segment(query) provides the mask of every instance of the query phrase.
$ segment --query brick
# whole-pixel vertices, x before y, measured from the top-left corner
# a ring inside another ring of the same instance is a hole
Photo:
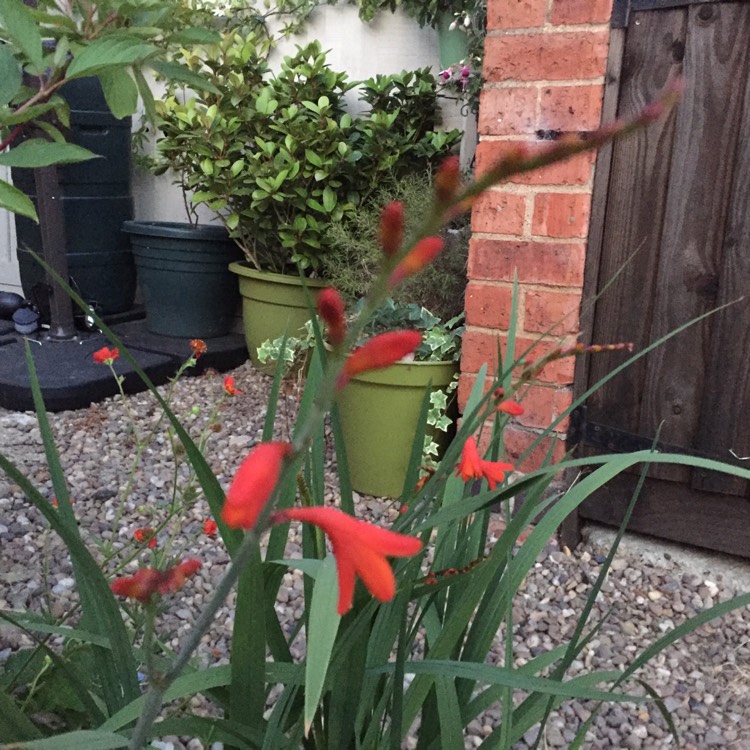
[[[502,281],[513,281],[515,270],[520,282],[533,283],[570,287],[581,287],[583,283],[583,275],[586,249],[585,243],[575,242],[552,242],[548,243],[528,241],[498,240],[483,238],[476,238],[471,241],[469,257],[469,278]]]
[[[487,29],[508,29],[533,28],[543,26],[546,20],[547,0],[498,0],[494,2],[489,2],[487,6]]]
[[[551,22],[555,25],[590,24],[606,23],[610,20],[612,9],[612,0],[552,0],[552,7]]]
[[[579,132],[596,129],[601,123],[603,88],[602,84],[587,85],[546,87],[541,90],[539,125],[541,129]]]
[[[508,425],[504,432],[504,447],[509,461],[515,463],[517,469],[523,472],[530,472],[543,466],[548,453],[551,441],[553,441],[552,462],[559,462],[564,456],[566,451],[564,439],[554,436],[544,436],[538,445],[520,462],[520,457],[526,454],[532,444],[539,438],[539,434],[520,426]]]
[[[558,238],[586,238],[588,231],[591,197],[589,193],[539,193],[535,196],[532,227],[532,234]]]
[[[561,344],[559,337],[526,336],[520,335],[516,337],[514,360],[517,360],[522,353],[526,362],[531,363],[544,356],[561,346],[571,346],[575,341],[571,338],[567,339]],[[573,356],[552,361],[535,377],[535,382],[568,385],[573,382],[575,363]],[[505,336],[501,336],[503,356],[505,354]],[[516,376],[521,373],[521,368],[517,367],[515,372]]]
[[[532,134],[537,129],[536,122],[536,112],[539,90],[536,86],[523,86],[504,88],[485,88],[480,95],[480,105],[478,125],[478,132],[482,135],[507,135]]]
[[[527,290],[524,296],[524,330],[528,332],[547,333],[558,335],[565,333],[577,333],[581,300],[581,293],[573,293],[542,290]]]
[[[510,318],[512,291],[509,287],[503,287],[493,284],[479,284],[475,282],[470,282],[467,287],[465,295],[466,324],[507,330]]]
[[[524,413],[515,418],[514,423],[533,428],[547,429],[572,403],[572,395],[569,388],[564,388],[536,385],[532,385],[522,391],[517,399],[524,409]],[[568,419],[566,418],[554,427],[556,431],[561,432],[567,429]]]
[[[497,354],[499,334],[493,334],[468,328],[463,336],[461,366],[464,372],[477,373],[484,363],[488,365],[488,374],[494,374],[497,363]]]
[[[483,73],[485,80],[492,82],[511,81],[571,80],[600,78],[605,74],[609,37],[608,30],[519,34],[487,37],[485,41],[485,55]]]
[[[476,380],[476,373],[462,372],[459,377],[458,392],[458,405],[460,413],[463,413],[470,394]],[[485,395],[491,387],[493,382],[492,378],[486,377],[483,392]]]
[[[472,213],[472,230],[476,232],[483,232],[496,234],[519,235],[523,233],[526,213],[526,196],[494,190],[489,190],[482,194],[475,202]]]
[[[580,186],[588,183],[592,177],[595,160],[595,152],[590,151],[578,154],[568,159],[528,173],[512,176],[509,180],[512,184]],[[483,141],[478,144],[476,155],[476,168],[477,176],[481,176],[490,168],[501,161],[510,149],[514,148],[518,142],[512,141]],[[528,143],[531,152],[548,147],[546,143]]]

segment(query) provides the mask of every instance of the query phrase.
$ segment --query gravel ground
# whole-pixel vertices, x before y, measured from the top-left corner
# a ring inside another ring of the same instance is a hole
[[[663,696],[680,734],[676,743],[655,705],[613,705],[600,710],[585,745],[590,748],[732,748],[750,750],[750,611],[743,609],[700,629],[651,663],[639,675]],[[154,524],[153,512],[161,513],[168,504],[175,477],[168,436],[157,426],[156,437],[135,474],[130,498],[119,517],[120,497],[136,450],[127,413],[138,415],[140,425],[154,425],[159,416],[151,395],[141,394],[127,398],[127,409],[118,398],[85,409],[50,415],[80,525],[86,533],[123,554],[132,545],[133,530]],[[624,545],[596,606],[597,614],[612,613],[571,673],[625,666],[642,648],[691,615],[750,588],[750,564],[689,552],[667,545],[630,540]],[[26,503],[17,487],[0,476],[0,608],[49,610],[60,616],[69,610],[77,598],[70,564],[57,538],[44,531],[38,514]],[[560,550],[552,540],[523,586],[514,605],[515,655],[519,664],[555,646],[571,633],[578,613],[607,550],[608,534],[593,530],[575,551]],[[270,380],[245,364],[233,372],[241,393],[219,411],[220,431],[210,433],[206,456],[224,486],[244,454],[260,438]],[[182,516],[172,550],[200,558],[204,565],[161,621],[175,647],[223,570],[228,557],[220,544],[200,531],[208,510],[199,496]],[[0,411],[0,451],[16,462],[46,495],[52,494],[35,415]],[[174,388],[174,411],[185,416],[193,434],[199,435],[222,392],[223,375],[212,373],[182,380]],[[541,747],[567,747],[592,706],[570,702],[551,716]],[[207,663],[226,661],[233,615],[231,597],[202,643],[201,656]],[[282,618],[290,622],[301,613],[301,578],[290,572],[285,577],[277,608]],[[391,502],[365,497],[359,499],[360,513],[375,520],[391,521],[398,512]],[[497,724],[500,714],[491,710],[471,725],[466,748],[476,747]],[[289,433],[297,401],[292,391],[285,393],[279,404],[278,437]],[[5,628],[0,631],[0,661],[26,642],[25,637]],[[199,740],[163,738],[162,749],[203,748]],[[299,539],[293,537],[287,556],[299,555]],[[517,748],[533,743],[536,732],[530,732]],[[292,650],[301,657],[304,643],[299,639]],[[130,572],[139,565],[135,558],[124,568]],[[177,469],[178,482],[186,482],[184,470]],[[161,547],[167,535],[167,528],[158,534]]]

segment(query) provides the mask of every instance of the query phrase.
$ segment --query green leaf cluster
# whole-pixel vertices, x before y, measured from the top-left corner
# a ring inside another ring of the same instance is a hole
[[[262,271],[319,273],[323,259],[332,251],[331,228],[349,222],[386,175],[427,168],[457,144],[460,131],[441,132],[436,129],[437,105],[435,81],[428,69],[375,78],[363,83],[360,98],[367,110],[359,116],[348,114],[345,97],[355,86],[344,73],[331,70],[319,42],[311,42],[284,59],[277,74],[270,75],[266,58],[268,49],[257,34],[230,33],[217,45],[197,46],[183,52],[185,65],[211,82],[217,92],[197,89],[192,96],[173,91],[156,105],[160,118],[155,173],[173,169],[178,183],[192,194],[192,202],[217,211],[251,263]]]

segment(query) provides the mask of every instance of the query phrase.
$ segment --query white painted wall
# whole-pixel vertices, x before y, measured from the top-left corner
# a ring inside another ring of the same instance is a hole
[[[16,251],[14,217],[6,210],[0,208],[0,291],[10,291],[22,294]],[[10,168],[0,167],[0,180],[8,180],[10,176]]]

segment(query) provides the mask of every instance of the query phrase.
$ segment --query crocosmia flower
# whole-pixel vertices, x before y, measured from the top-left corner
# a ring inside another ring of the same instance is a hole
[[[216,522],[212,519],[209,518],[204,521],[202,528],[203,533],[209,536],[214,536],[217,532],[218,528]]]
[[[235,380],[233,376],[226,376],[224,380],[223,386],[224,390],[228,395],[233,396],[242,394],[242,392],[236,388],[235,384]]]
[[[457,193],[461,185],[460,162],[458,156],[449,156],[443,161],[438,169],[434,180],[436,196],[440,203],[448,203]]]
[[[456,471],[456,476],[460,476],[464,482],[474,479],[486,479],[491,490],[495,489],[498,483],[504,482],[506,473],[514,469],[513,465],[508,463],[486,461],[480,457],[475,439],[472,435],[466,441],[463,447],[462,456]]]
[[[379,236],[381,248],[383,252],[387,257],[391,257],[397,253],[403,243],[405,219],[403,203],[396,201],[392,201],[384,207],[380,217]]]
[[[496,406],[496,411],[505,413],[511,416],[518,416],[524,413],[524,408],[516,402],[512,400],[503,400]]]
[[[373,337],[360,347],[356,349],[349,355],[339,376],[337,386],[342,387],[354,376],[360,373],[390,366],[415,351],[421,343],[422,339],[420,332],[408,330],[383,333]]]
[[[337,567],[339,587],[338,613],[344,615],[352,606],[356,576],[360,578],[373,596],[382,602],[389,601],[394,597],[396,589],[395,577],[387,557],[407,557],[417,554],[423,547],[419,539],[387,530],[359,520],[335,508],[318,506],[312,507],[285,509],[273,515],[272,522],[279,523],[295,520],[313,524],[321,528],[330,539]]]
[[[317,303],[317,307],[319,315],[326,325],[329,341],[334,345],[338,345],[342,343],[346,333],[345,308],[343,300],[337,290],[331,288],[327,288],[322,290],[318,296]]]
[[[134,539],[140,543],[146,543],[150,549],[156,548],[157,540],[155,534],[154,529],[150,527],[143,527],[135,530],[133,535]]]
[[[193,339],[188,343],[191,349],[195,358],[197,359],[204,354],[207,350],[207,346],[205,342],[201,339]]]
[[[161,595],[175,592],[181,588],[187,578],[193,576],[202,565],[198,559],[187,559],[165,572],[150,568],[141,568],[132,576],[117,579],[110,584],[110,588],[115,595],[128,598],[132,598],[143,604],[149,603],[155,595]]]
[[[113,348],[103,347],[92,354],[95,363],[100,364],[106,364],[111,365],[119,356],[119,352],[118,348]]]
[[[228,526],[235,528],[252,529],[265,505],[271,496],[279,478],[283,461],[292,451],[291,444],[283,442],[264,442],[255,446],[239,467],[227,494],[221,516]]]
[[[444,246],[444,240],[437,236],[431,236],[423,239],[416,243],[408,253],[398,264],[389,277],[388,284],[389,288],[392,288],[408,277],[416,273],[435,259],[442,250]]]

